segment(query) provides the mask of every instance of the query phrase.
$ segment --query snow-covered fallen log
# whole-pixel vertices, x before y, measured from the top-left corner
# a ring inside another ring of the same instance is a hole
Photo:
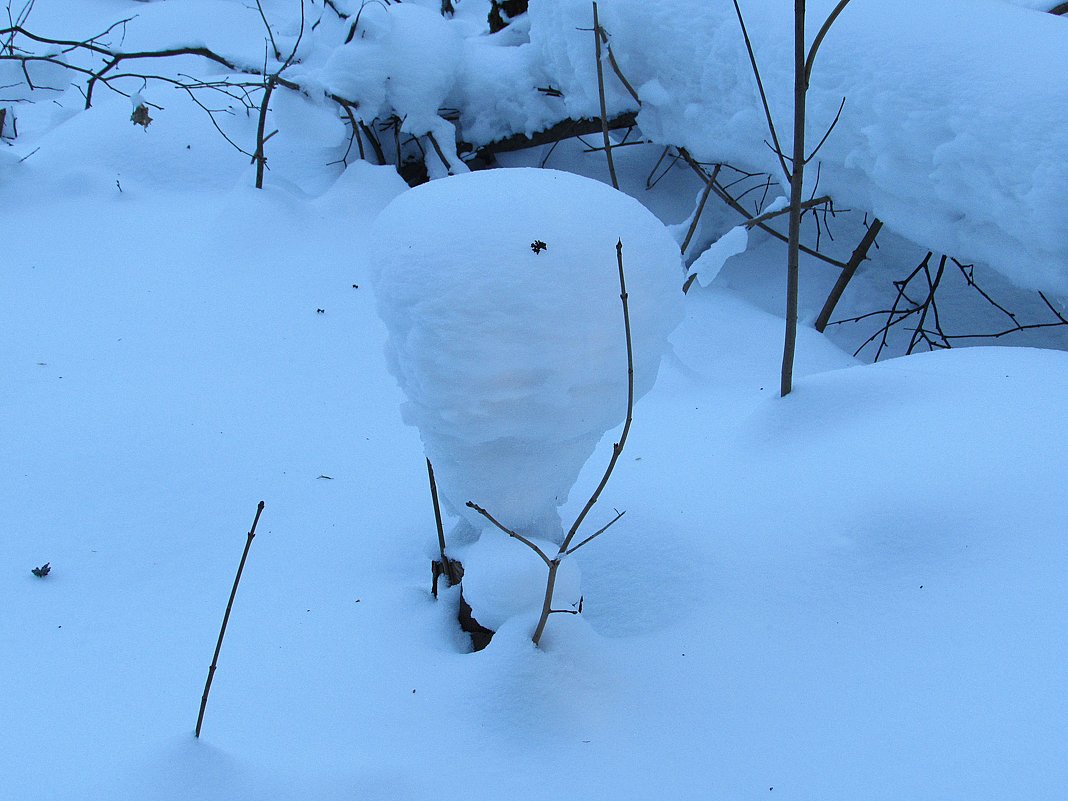
[[[832,29],[817,57],[809,98],[809,137],[817,143],[845,97],[842,118],[820,153],[820,191],[832,194],[838,204],[874,213],[896,232],[928,248],[989,264],[1022,286],[1068,292],[1068,218],[1060,199],[1068,178],[1068,20],[992,0],[934,0],[920,4],[901,0],[854,0]],[[650,3],[639,0],[600,0],[601,19],[622,69],[644,101],[638,120],[644,134],[659,142],[683,146],[701,160],[725,160],[779,173],[777,159],[764,143],[769,134],[731,3],[696,0]],[[597,115],[590,4],[584,0],[532,0],[529,15],[529,43],[504,48],[486,40],[468,40],[461,92],[465,132],[476,141],[544,127],[554,105],[559,118]],[[785,0],[750,0],[742,4],[781,139],[790,141],[792,75],[790,71],[791,4]],[[625,88],[609,73],[606,87],[610,114],[635,106]],[[809,31],[812,36],[832,4],[823,0],[809,4]],[[518,96],[515,89],[520,86],[555,86],[563,97]]]

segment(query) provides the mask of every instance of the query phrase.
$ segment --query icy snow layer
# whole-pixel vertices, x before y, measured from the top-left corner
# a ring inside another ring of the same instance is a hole
[[[565,502],[577,474],[606,430],[624,420],[627,392],[627,362],[616,258],[616,239],[623,241],[634,347],[635,389],[638,398],[652,386],[668,335],[681,318],[681,267],[678,247],[661,223],[634,199],[593,180],[552,170],[514,169],[469,174],[432,182],[400,195],[378,218],[373,234],[378,308],[390,332],[389,363],[407,397],[404,419],[419,428],[449,509],[481,527],[484,519],[464,508],[467,501],[477,502],[509,527],[551,538],[561,536],[557,507]]]
[[[818,143],[845,97],[842,119],[820,152],[820,191],[830,193],[841,206],[873,212],[897,232],[918,243],[969,260],[987,262],[1022,286],[1068,292],[1068,216],[1063,212],[1062,191],[1068,180],[1068,83],[1068,20],[990,0],[887,1],[855,0],[841,16],[818,51],[809,98],[809,143]],[[723,160],[780,174],[777,161],[765,144],[768,131],[732,5],[695,0],[655,3],[642,0],[603,0],[600,15],[622,69],[644,100],[639,120],[643,133],[657,141],[684,146],[700,159]],[[589,3],[584,0],[531,0],[529,43],[511,49],[470,43],[466,55],[470,86],[463,100],[465,133],[475,141],[515,130],[537,129],[546,116],[595,116],[598,112]],[[792,4],[781,0],[749,0],[742,5],[782,143],[792,141]],[[636,105],[607,67],[606,87],[610,113]],[[810,2],[808,30],[813,36],[832,3]],[[538,95],[535,86],[561,89],[563,99]],[[525,90],[531,100],[516,98],[516,86]]]

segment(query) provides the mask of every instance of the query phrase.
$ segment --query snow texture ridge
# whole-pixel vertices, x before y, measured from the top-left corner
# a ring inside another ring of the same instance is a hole
[[[404,419],[419,428],[429,457],[434,464],[447,508],[481,528],[485,520],[464,507],[468,500],[480,504],[509,527],[557,540],[561,535],[557,507],[565,502],[576,476],[606,430],[624,421],[627,392],[626,348],[616,260],[616,241],[622,240],[633,336],[636,398],[652,387],[670,333],[682,318],[681,263],[678,247],[663,225],[637,201],[596,181],[551,170],[517,169],[466,174],[432,182],[400,195],[376,220],[372,255],[379,312],[389,329],[388,363],[407,396]]]

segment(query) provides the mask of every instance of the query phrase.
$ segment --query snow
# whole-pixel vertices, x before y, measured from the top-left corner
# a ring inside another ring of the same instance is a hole
[[[728,259],[744,252],[748,245],[748,229],[744,226],[736,226],[710,245],[691,266],[690,272],[696,275],[701,286],[708,287],[715,279]]]
[[[406,422],[419,428],[448,510],[480,529],[487,521],[465,506],[473,501],[514,531],[559,541],[563,538],[557,508],[566,502],[574,480],[606,430],[624,422],[627,397],[627,354],[615,245],[622,240],[634,353],[635,398],[652,388],[667,339],[682,315],[682,269],[678,247],[662,223],[632,198],[596,181],[553,170],[514,169],[471,173],[425,184],[396,198],[377,219],[373,233],[377,305],[390,333],[388,361],[408,399],[403,411]]]
[[[361,118],[367,122],[393,112],[404,118],[404,130],[417,135],[434,128],[438,119],[437,111],[450,91],[457,71],[461,53],[461,39],[452,26],[433,10],[410,4],[381,5],[372,3],[361,11],[358,32],[351,42],[333,52],[322,76],[329,90],[358,103]]]
[[[543,565],[527,547],[494,530],[455,552],[474,566],[516,564],[518,578],[479,568],[466,588],[502,610],[493,642],[477,654],[457,625],[457,588],[432,599],[425,544],[435,537],[420,433],[396,413],[407,400],[382,353],[392,335],[378,315],[376,216],[477,177],[461,175],[410,191],[392,169],[343,158],[348,133],[322,98],[277,92],[265,190],[253,190],[251,168],[184,95],[151,83],[143,97],[162,106],[147,131],[130,124],[130,99],[101,91],[88,112],[74,88],[13,106],[20,132],[0,142],[4,246],[0,285],[0,798],[52,801],[304,799],[635,799],[841,801],[1060,799],[1068,782],[1068,596],[1063,484],[1068,460],[1063,421],[1068,369],[1063,327],[1034,330],[977,347],[858,363],[846,331],[825,336],[801,325],[794,393],[775,397],[782,336],[783,246],[756,231],[708,287],[691,286],[669,350],[637,409],[629,441],[589,525],[627,515],[560,567],[573,572],[558,608],[583,598],[582,615],[553,614],[539,649],[529,642]],[[856,180],[855,193],[900,191],[940,239],[966,238],[945,215],[1013,210],[973,246],[993,255],[1013,226],[1021,242],[1015,278],[1037,277],[1032,260],[1063,247],[1039,231],[1058,206],[1042,207],[1063,162],[1047,160],[1061,128],[1030,137],[1058,108],[1061,85],[1020,82],[983,83],[995,101],[953,120],[952,70],[929,69],[929,84],[894,82],[903,58],[975,75],[983,58],[1008,77],[1028,77],[1065,22],[1002,2],[903,4],[852,3],[817,60],[817,81],[850,80],[842,55],[867,46],[852,68],[858,84],[884,69],[883,100],[943,103],[944,115],[895,116],[893,102],[862,131],[905,173],[838,172],[860,129],[846,120],[828,144],[825,181]],[[706,25],[719,6],[645,3],[641,53],[622,40],[638,6],[604,0],[601,9],[622,66],[637,79],[643,59],[656,59],[662,115],[702,126],[715,94],[687,96],[680,87],[691,57],[710,57],[690,78],[703,86],[746,78],[712,56],[737,53],[736,30]],[[39,0],[29,22],[53,33],[95,31],[136,11],[127,42],[199,39],[262,60],[263,28],[247,4]],[[668,224],[690,215],[697,181],[681,168],[645,190],[661,148],[633,146],[616,151],[621,184]],[[892,303],[901,269],[918,262],[916,246],[887,234],[840,302],[847,318]],[[497,37],[466,38],[486,4],[461,0],[453,26],[470,50],[538,61],[526,38],[569,52],[536,28],[552,9]],[[246,532],[259,500],[267,502],[238,592],[199,741],[191,736],[207,669]],[[517,226],[516,261],[531,279],[565,268],[559,236],[530,231],[486,192],[496,223]],[[412,233],[437,226],[455,243],[489,230],[473,198],[409,221]],[[567,143],[501,160],[605,177],[604,156]],[[572,520],[604,470],[621,414],[613,407],[607,427],[559,514]],[[947,274],[943,324],[976,331],[987,306]],[[611,202],[578,180],[563,202],[536,209],[586,226]],[[300,69],[319,70],[342,43],[345,26],[324,11]],[[571,318],[602,319],[618,334],[620,309],[611,273]],[[639,248],[658,231],[651,220],[621,236],[636,314],[643,294]],[[837,271],[802,259],[802,320],[821,304]],[[747,4],[761,58],[774,75],[775,4]],[[476,262],[474,246],[458,245],[439,255],[453,272],[419,276],[442,292]],[[932,193],[924,159],[945,142],[956,143],[939,163],[947,194]],[[862,207],[836,224],[836,253],[858,242]],[[620,371],[568,351],[562,367],[619,380]],[[739,224],[736,215],[709,206],[704,245]],[[293,4],[264,2],[282,37],[296,34]],[[744,111],[705,144],[732,148],[733,132],[761,123]],[[256,118],[221,115],[226,130],[247,147]],[[978,266],[975,275],[999,299],[1012,288]],[[940,14],[956,27],[900,40]],[[529,102],[520,92],[483,101],[499,110]],[[1014,190],[984,198],[992,183]],[[999,43],[974,54],[966,43]]]
[[[1068,113],[1068,92],[1059,77],[1068,69],[1068,52],[1062,44],[1066,20],[995,1],[942,0],[921,4],[897,2],[852,2],[831,29],[816,58],[808,102],[808,140],[814,147],[834,118],[844,96],[843,116],[819,153],[820,192],[828,191],[841,206],[868,209],[899,234],[919,244],[993,266],[1024,287],[1068,291],[1068,224],[1059,212],[1059,189],[1068,179],[1063,154],[1068,145],[1062,121]],[[638,118],[644,134],[656,142],[688,147],[697,159],[730,161],[781,177],[776,157],[762,143],[770,137],[732,5],[686,0],[661,5],[632,0],[606,0],[598,5],[621,69],[633,85],[652,91]],[[510,74],[509,87],[476,79],[471,94],[461,94],[466,137],[478,144],[508,131],[542,128],[546,105],[555,104],[568,116],[599,115],[589,3],[579,0],[531,3],[529,42],[495,54],[492,72]],[[742,3],[781,142],[792,141],[792,5],[774,0]],[[605,87],[610,114],[637,106],[607,65]],[[514,91],[549,84],[562,92],[563,99],[546,99],[533,110]],[[833,5],[830,1],[809,4],[809,31],[814,31]],[[1004,46],[1005,41],[1028,42],[1025,49]],[[480,61],[473,72],[486,70],[490,62]]]
[[[471,607],[473,616],[481,625],[496,631],[518,615],[536,621],[541,610],[546,589],[547,567],[534,550],[503,535],[491,532],[454,552],[464,566],[463,590],[464,598]],[[558,570],[554,590],[554,609],[577,610],[581,596],[581,574],[575,560],[565,559]],[[559,546],[546,540],[530,540],[551,558],[556,556]]]

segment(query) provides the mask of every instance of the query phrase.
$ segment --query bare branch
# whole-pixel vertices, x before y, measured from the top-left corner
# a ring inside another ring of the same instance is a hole
[[[867,257],[867,253],[874,242],[883,225],[881,220],[875,218],[854,250],[845,268],[840,274],[816,320],[814,326],[816,330],[822,333],[825,329],[832,314],[846,287],[861,264]]]
[[[472,509],[484,517],[496,527],[509,536],[520,541],[534,551],[543,561],[547,565],[551,565],[554,560],[550,559],[539,546],[526,537],[508,528],[502,524],[486,510],[473,502],[469,501],[465,505]]]
[[[701,195],[694,215],[680,248],[684,255],[695,233],[704,208],[709,195],[715,186],[717,177],[722,166],[718,164],[714,168],[712,174],[706,182],[705,187]]]
[[[600,529],[595,532],[567,550],[564,555],[569,556],[580,548],[599,536],[606,531],[625,514],[625,509],[622,513],[617,510],[616,516]]]
[[[843,98],[832,122],[817,145],[809,155],[805,159],[806,164],[812,161],[812,160],[826,142],[837,125],[839,121],[847,98]]]
[[[626,417],[619,441],[614,444],[609,463],[599,483],[576,519],[560,547],[560,553],[566,553],[585,518],[597,502],[602,492],[607,485],[625,445],[632,424],[634,401],[634,379],[633,346],[631,332],[628,296],[626,288],[622,254],[623,247],[621,241],[617,241],[616,249],[618,274],[623,312],[625,340],[626,344],[628,385]]]
[[[602,40],[605,45],[610,65],[618,78],[624,87],[640,107],[642,104],[640,98],[635,89],[620,69],[615,57],[606,31],[602,28],[598,28]],[[595,22],[595,29],[597,27]]]
[[[759,225],[764,222],[789,213],[789,208],[785,207],[774,211],[768,212],[757,217],[751,219],[744,223],[745,227],[750,229]],[[825,204],[830,204],[832,201],[829,196],[822,196],[822,197],[811,199],[802,203],[800,208],[806,209]]]
[[[633,415],[634,397],[633,347],[632,342],[628,298],[626,287],[622,254],[622,241],[617,241],[616,249],[620,296],[622,306],[627,355],[628,379],[628,390],[626,418],[619,442],[614,444],[611,458],[602,478],[561,544],[556,558],[547,562],[549,570],[541,615],[532,638],[533,645],[538,646],[552,609],[552,603],[557,573],[562,560],[565,556],[606,530],[606,526],[571,549],[571,544],[585,518],[596,503],[610,478],[628,437]]]
[[[280,75],[284,71],[293,63],[300,45],[304,36],[306,20],[304,1],[300,1],[300,25],[297,37],[292,49],[288,57],[276,73],[276,75]]]
[[[747,221],[753,219],[752,215],[723,187],[717,184],[713,191],[730,207],[738,213]],[[800,251],[842,270],[846,267],[846,263],[835,259],[801,244]],[[709,175],[693,157],[683,148],[677,148],[680,155],[702,180],[708,181]],[[788,242],[787,237],[765,223],[760,223],[756,226],[783,242]]]
[[[258,11],[268,36],[271,47],[274,53],[274,56],[277,61],[282,61],[281,53],[277,46],[272,29],[263,10],[261,0],[255,0],[256,7]]]
[[[425,134],[427,139],[449,174],[453,175],[453,166],[445,154],[431,131],[429,131]]]
[[[784,176],[788,183],[791,179],[791,171],[784,156],[762,81],[761,75],[752,45],[738,1],[732,0],[743,36],[745,44],[769,128],[773,143],[772,149],[778,157]]]
[[[612,186],[618,190],[619,186],[612,155],[611,142],[609,135],[608,121],[601,55],[601,31],[599,23],[597,2],[592,2],[593,14],[595,49],[596,69],[600,110],[601,129],[608,168]]]
[[[815,57],[818,50],[834,22],[851,0],[841,0],[828,16],[814,39],[807,56],[804,67],[805,83],[806,90],[809,84]]]

